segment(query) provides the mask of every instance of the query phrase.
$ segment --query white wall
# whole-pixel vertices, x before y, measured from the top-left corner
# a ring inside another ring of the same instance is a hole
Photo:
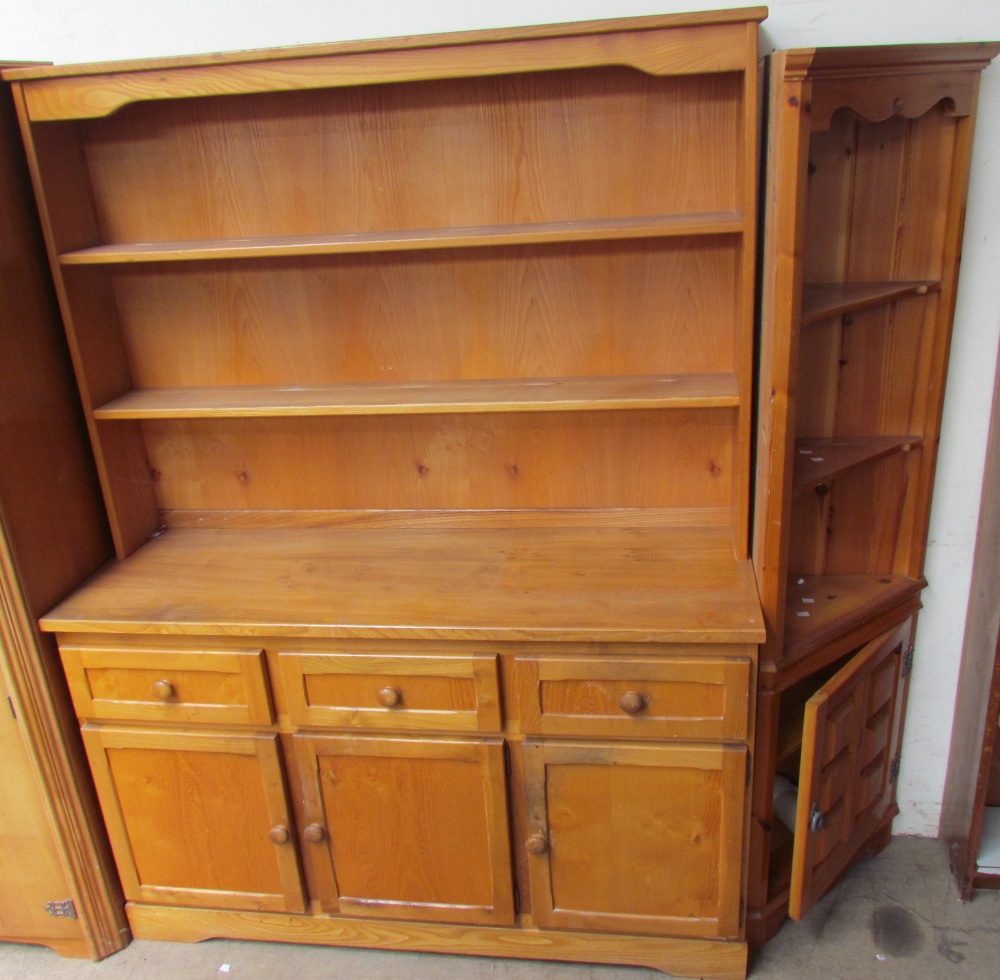
[[[895,832],[933,835],[937,832],[968,594],[993,377],[1000,326],[1000,64],[996,64],[984,74],[970,193],[966,240],[927,565],[928,588],[920,623],[899,795],[902,812]],[[455,0],[173,0],[169,3],[129,0],[0,0],[0,55],[9,59],[65,62],[122,59],[302,43],[705,9],[727,5],[696,0],[509,0],[495,5]],[[761,39],[763,48],[1000,39],[1000,4],[992,0],[951,0],[946,4],[921,0],[773,0]],[[731,6],[750,6],[737,0]]]

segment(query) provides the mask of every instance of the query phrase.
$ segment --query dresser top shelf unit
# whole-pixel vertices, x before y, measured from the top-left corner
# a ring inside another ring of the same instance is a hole
[[[756,25],[767,11],[757,8],[93,66],[37,66],[12,73],[70,340],[119,558],[44,620],[49,630],[454,639],[758,643],[763,628],[748,552],[756,139]]]

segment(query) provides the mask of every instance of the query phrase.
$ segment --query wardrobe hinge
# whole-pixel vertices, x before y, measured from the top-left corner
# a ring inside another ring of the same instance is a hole
[[[519,914],[521,909],[519,890],[516,880],[513,884],[513,896],[514,910],[515,914]]]
[[[74,919],[78,919],[76,908],[72,899],[67,899],[62,901],[50,901],[45,904],[45,910],[50,916],[57,917],[62,917]]]
[[[748,752],[746,756],[746,762],[745,785],[750,787],[752,779],[752,758],[750,753]]]
[[[818,805],[814,803],[810,809],[809,820],[809,830],[814,833],[821,831],[824,825],[824,813],[819,809]]]
[[[509,780],[511,776],[511,761],[509,749],[506,745],[503,748],[504,767],[506,775]]]
[[[7,700],[12,717],[13,717],[16,721],[18,717],[11,697],[7,695]]]
[[[745,899],[741,896],[739,907],[739,927],[742,931],[745,925],[746,906]]]
[[[912,671],[914,659],[914,646],[910,644],[910,646],[904,655],[901,670],[901,675],[906,678]]]
[[[900,773],[901,763],[901,755],[897,755],[893,760],[890,766],[889,775],[889,781],[895,783],[898,779]]]

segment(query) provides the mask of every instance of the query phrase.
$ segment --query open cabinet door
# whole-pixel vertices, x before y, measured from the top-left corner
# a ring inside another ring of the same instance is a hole
[[[789,908],[789,916],[798,921],[837,880],[864,847],[895,802],[896,766],[904,692],[902,686],[904,654],[909,648],[913,619],[867,643],[845,666],[808,701],[805,712]]]

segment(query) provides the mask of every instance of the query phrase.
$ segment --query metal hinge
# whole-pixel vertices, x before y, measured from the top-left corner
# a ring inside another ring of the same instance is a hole
[[[741,896],[739,906],[739,928],[742,930],[745,924],[745,920],[746,906],[745,899]]]
[[[894,784],[898,779],[900,773],[901,763],[901,756],[897,755],[893,760],[890,766],[889,773],[889,781]]]
[[[746,762],[745,785],[750,787],[752,779],[752,758],[749,751],[746,756]]]
[[[914,659],[914,647],[912,644],[906,652],[903,658],[901,669],[901,677],[907,677],[912,671]]]
[[[818,805],[814,803],[810,809],[809,820],[809,830],[814,833],[821,831],[824,825],[824,813],[819,809]]]
[[[56,917],[62,917],[74,919],[78,919],[76,908],[72,899],[68,899],[61,901],[51,901],[46,903],[45,908],[46,912],[51,916]]]
[[[515,914],[519,913],[521,909],[519,891],[517,883],[513,882],[513,898]]]

